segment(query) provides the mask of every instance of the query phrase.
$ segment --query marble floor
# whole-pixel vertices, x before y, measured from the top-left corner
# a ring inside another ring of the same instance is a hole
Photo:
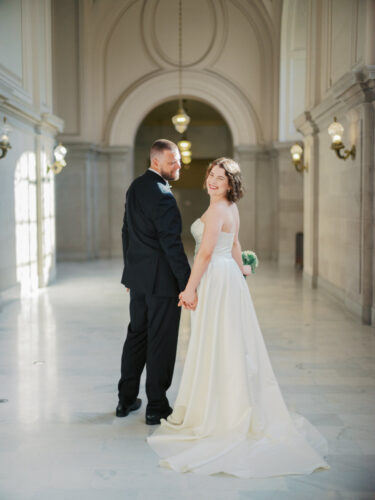
[[[121,351],[128,319],[128,295],[119,283],[121,261],[95,261],[88,263],[59,264],[57,283],[32,297],[8,304],[0,313],[0,399],[7,400],[0,403],[0,500],[128,500],[135,499],[290,500],[343,499],[362,500],[375,498],[375,329],[362,325],[322,292],[310,289],[299,273],[271,264],[263,264],[248,281],[274,369],[289,407],[309,418],[328,439],[330,470],[316,472],[309,476],[293,476],[259,480],[243,480],[225,476],[208,477],[191,474],[180,474],[157,467],[157,458],[144,440],[152,429],[144,424],[144,408],[124,419],[117,419],[114,414]],[[169,393],[170,401],[174,402],[188,340],[188,317],[184,315],[184,327],[180,338],[174,383]],[[144,382],[140,394],[144,400]]]

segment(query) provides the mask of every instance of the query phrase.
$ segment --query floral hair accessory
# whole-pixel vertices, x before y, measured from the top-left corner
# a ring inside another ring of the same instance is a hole
[[[232,161],[230,162],[225,162],[225,169],[230,173],[233,175],[240,173],[240,168],[238,164],[236,162]]]

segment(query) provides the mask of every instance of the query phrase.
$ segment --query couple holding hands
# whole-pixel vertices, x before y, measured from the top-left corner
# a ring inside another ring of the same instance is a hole
[[[241,246],[238,238],[240,222],[236,203],[243,195],[240,167],[233,159],[219,158],[208,166],[204,185],[210,199],[209,207],[190,227],[196,243],[194,263],[190,268],[181,240],[181,216],[168,182],[178,180],[181,166],[179,148],[172,142],[161,138],[152,145],[150,153],[150,168],[132,182],[126,194],[125,212],[122,233],[124,264],[122,282],[130,292],[130,320],[121,360],[121,376],[118,386],[119,402],[115,412],[118,417],[124,417],[141,407],[141,401],[138,397],[141,375],[146,365],[146,392],[147,396],[146,425],[160,425],[147,441],[161,458],[159,464],[181,472],[189,471],[204,474],[226,473],[239,477],[267,477],[288,474],[308,474],[319,468],[329,468],[323,457],[327,454],[326,440],[303,416],[290,414],[286,407],[271,365],[244,275],[251,274],[251,267],[242,264]],[[165,394],[172,382],[176,353],[181,307],[191,310],[191,334],[178,394],[173,411]]]

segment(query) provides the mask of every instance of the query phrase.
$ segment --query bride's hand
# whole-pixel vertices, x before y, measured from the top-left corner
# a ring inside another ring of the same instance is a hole
[[[195,310],[195,309],[197,305],[197,295],[195,291],[187,289],[184,290],[184,291],[179,294],[179,301],[178,306],[182,306],[186,308],[186,309]]]
[[[252,274],[252,269],[250,265],[244,265],[243,268],[242,273],[243,271],[243,275],[247,276],[251,274]]]

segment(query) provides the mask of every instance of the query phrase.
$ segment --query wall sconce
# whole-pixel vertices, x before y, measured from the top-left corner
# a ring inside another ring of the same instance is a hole
[[[8,135],[11,130],[11,127],[7,124],[7,120],[4,116],[3,123],[3,127],[2,132],[0,138],[0,151],[1,149],[0,155],[0,159],[5,157],[9,149],[11,149],[11,146]]]
[[[351,155],[354,160],[356,151],[355,145],[352,146],[351,150],[345,150],[343,156],[340,151],[345,148],[345,146],[342,141],[342,137],[344,132],[344,128],[337,120],[334,116],[334,122],[328,127],[328,132],[331,137],[332,141],[331,148],[335,151],[338,158],[345,160]]]
[[[53,152],[55,160],[53,164],[49,166],[48,165],[47,171],[52,170],[55,174],[59,174],[66,165],[65,157],[67,153],[67,149],[60,143],[54,150]]]
[[[308,171],[308,165],[303,165],[302,158],[303,154],[303,150],[301,146],[300,145],[296,143],[291,147],[290,151],[292,156],[292,160],[294,165],[297,172],[301,173],[305,170]]]

